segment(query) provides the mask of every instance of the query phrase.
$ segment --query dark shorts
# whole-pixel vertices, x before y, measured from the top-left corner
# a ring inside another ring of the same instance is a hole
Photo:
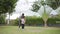
[[[25,25],[23,24],[22,24],[22,28],[23,30]]]

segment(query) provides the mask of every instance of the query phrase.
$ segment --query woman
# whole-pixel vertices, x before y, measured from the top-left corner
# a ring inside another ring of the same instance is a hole
[[[21,18],[22,29],[24,29],[25,23],[25,17],[23,12]]]

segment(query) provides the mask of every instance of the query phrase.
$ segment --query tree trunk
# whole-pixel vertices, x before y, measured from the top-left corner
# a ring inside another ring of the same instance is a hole
[[[10,13],[9,16],[7,24],[11,23],[10,22]]]
[[[44,26],[47,27],[47,21],[44,21]]]

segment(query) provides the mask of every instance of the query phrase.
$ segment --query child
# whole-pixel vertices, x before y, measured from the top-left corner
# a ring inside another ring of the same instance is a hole
[[[22,29],[24,29],[25,23],[25,17],[23,12],[21,18]]]

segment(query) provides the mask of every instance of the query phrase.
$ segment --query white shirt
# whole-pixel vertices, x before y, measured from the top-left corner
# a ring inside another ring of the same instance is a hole
[[[22,17],[21,22],[21,24],[25,24],[25,21]]]

